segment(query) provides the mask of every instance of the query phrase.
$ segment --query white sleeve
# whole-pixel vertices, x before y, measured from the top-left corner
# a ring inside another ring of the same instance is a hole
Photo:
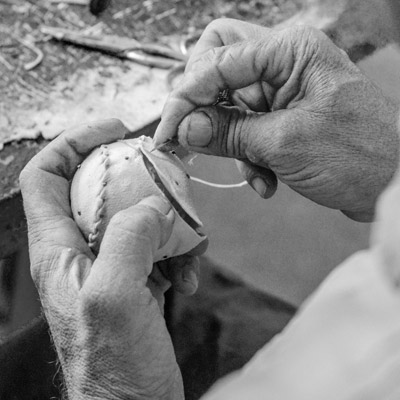
[[[379,200],[377,211],[378,221],[373,230],[370,249],[353,255],[333,271],[301,308],[298,313],[280,335],[259,351],[243,369],[218,383],[201,400],[294,400],[400,400],[400,176],[398,175]]]

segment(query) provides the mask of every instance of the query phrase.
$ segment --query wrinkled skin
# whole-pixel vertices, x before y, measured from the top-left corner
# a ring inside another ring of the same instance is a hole
[[[399,142],[397,131],[398,109],[383,94],[322,32],[306,27],[297,27],[281,30],[273,30],[239,21],[224,19],[210,23],[195,48],[181,82],[171,94],[164,108],[161,122],[154,137],[156,145],[177,134],[180,143],[192,150],[203,153],[236,158],[241,160],[240,169],[253,188],[263,197],[270,197],[276,190],[277,178],[302,195],[321,205],[340,210],[355,220],[369,221],[373,219],[376,200],[393,175],[397,166]],[[220,90],[230,89],[235,107],[214,106]]]
[[[164,292],[172,285],[183,294],[191,294],[197,289],[198,260],[195,256],[185,255],[153,265],[153,253],[169,239],[174,221],[174,214],[169,203],[156,196],[149,197],[136,205],[115,215],[108,227],[97,258],[92,253],[72,218],[69,201],[70,181],[77,167],[94,147],[123,138],[127,130],[118,120],[107,120],[69,130],[63,133],[32,159],[21,174],[20,179],[29,232],[29,246],[32,276],[39,292],[41,301],[61,364],[69,399],[183,399],[182,381],[171,341],[163,316]]]
[[[236,158],[245,162],[241,167],[248,179],[264,198],[275,191],[276,177],[313,201],[337,209],[358,220],[371,220],[376,199],[394,173],[398,156],[397,110],[322,33],[305,28],[295,28],[284,31],[275,31],[239,22],[217,21],[206,30],[189,63],[186,75],[166,104],[154,143],[162,142],[176,134],[179,125],[179,141],[197,151]],[[194,292],[196,285],[196,259],[188,255],[173,261],[172,276],[167,276],[165,265],[152,265],[154,250],[167,240],[173,223],[168,206],[157,198],[151,198],[117,215],[110,223],[97,259],[93,256],[71,217],[69,202],[69,182],[77,166],[94,146],[122,138],[126,131],[117,121],[109,121],[68,131],[55,140],[32,160],[21,175],[21,185],[28,222],[32,276],[37,286],[64,373],[69,399],[183,399],[182,381],[162,314],[162,295],[170,284],[167,278],[183,291]],[[230,88],[235,108],[213,106],[220,90]]]

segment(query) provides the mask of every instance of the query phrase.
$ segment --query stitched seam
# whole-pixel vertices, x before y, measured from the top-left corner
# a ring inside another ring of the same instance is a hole
[[[95,249],[99,245],[100,233],[100,226],[103,222],[106,210],[106,191],[108,172],[110,165],[110,161],[109,157],[110,153],[107,145],[103,145],[99,148],[102,150],[100,154],[100,163],[98,167],[102,169],[102,173],[100,177],[100,185],[97,193],[95,197],[96,201],[97,207],[95,214],[93,230],[88,237],[88,244],[90,248]]]

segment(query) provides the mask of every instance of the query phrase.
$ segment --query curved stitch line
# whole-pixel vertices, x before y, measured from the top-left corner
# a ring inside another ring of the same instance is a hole
[[[100,177],[100,187],[95,197],[98,208],[95,213],[95,216],[93,230],[88,236],[89,242],[88,244],[90,248],[95,248],[99,244],[98,242],[100,234],[100,230],[99,229],[100,225],[103,221],[106,206],[105,195],[107,182],[107,178],[108,170],[110,166],[109,151],[107,145],[101,145],[100,148],[102,150],[100,154],[101,159],[100,160],[99,168],[104,168]]]

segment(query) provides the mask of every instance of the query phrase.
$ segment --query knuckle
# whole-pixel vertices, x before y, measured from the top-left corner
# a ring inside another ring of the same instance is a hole
[[[215,69],[215,66],[218,66],[221,62],[221,60],[224,56],[225,48],[217,47],[213,47],[200,54],[198,59],[193,63],[193,67],[197,70],[201,69],[202,70],[209,71],[211,64]]]
[[[205,51],[196,56],[192,60],[189,73],[185,75],[184,80],[186,77],[187,81],[183,80],[183,84],[179,85],[179,87],[174,90],[174,94],[179,96],[180,95],[186,95],[188,89],[185,85],[185,83],[191,83],[193,79],[205,79],[210,65],[213,61],[215,57],[215,48],[212,48]],[[190,73],[195,73],[195,75],[190,75]]]
[[[214,107],[209,107],[199,108],[198,111],[202,112],[208,116],[211,122],[212,135],[211,136],[211,141],[208,147],[213,153],[231,157],[241,157],[245,155],[246,148],[248,144],[248,136],[249,128],[251,129],[249,118],[249,114],[240,110],[236,107],[231,107],[227,108],[223,106],[216,106]]]
[[[303,48],[308,49],[312,51],[321,46],[321,43],[325,43],[328,39],[324,33],[316,28],[309,26],[299,26],[301,25],[288,28],[281,32],[285,32],[285,37],[289,39],[291,44],[296,48],[302,49]]]
[[[248,143],[247,136],[249,123],[249,119],[247,113],[243,115],[237,109],[234,113],[230,114],[228,125],[228,130],[226,134],[228,142],[228,146],[231,148],[232,154],[237,157],[242,157],[245,153]]]
[[[297,25],[287,29],[293,37],[298,39],[301,40],[305,38],[308,39],[314,37],[318,37],[321,32],[317,29],[311,26],[303,25]]]
[[[210,32],[218,32],[225,29],[225,28],[230,27],[232,23],[232,19],[226,18],[217,18],[210,22],[206,27],[205,32],[209,33]]]
[[[116,118],[111,118],[108,120],[111,124],[115,125],[116,128],[119,129],[123,130],[127,128],[125,126],[124,124],[120,119]]]
[[[227,112],[227,110],[224,110],[228,116],[220,119],[224,121],[225,126],[221,128],[224,133],[225,147],[226,145],[227,150],[231,156],[240,157],[244,157],[246,149],[248,145],[248,137],[249,127],[251,130],[250,114],[246,112],[244,113],[238,109],[234,109],[230,112]]]
[[[203,111],[209,118],[212,122],[212,141],[208,147],[222,155],[233,157],[243,157],[247,144],[249,125],[248,113],[242,111],[235,107],[230,107],[228,108],[221,106],[201,108],[198,110]]]
[[[291,119],[285,118],[276,119],[274,126],[274,130],[270,133],[270,139],[268,145],[268,157],[271,167],[276,167],[282,164],[286,160],[293,158],[297,152],[297,148],[304,146],[306,149],[307,143],[304,142],[307,140],[306,136],[301,133],[305,131],[302,126],[302,119],[293,113]],[[255,143],[255,147],[262,146],[265,148],[261,142],[263,136],[259,136],[258,139],[259,143]]]
[[[107,129],[116,128],[125,128],[125,126],[121,120],[117,118],[113,117],[114,118],[109,118],[96,120],[92,122],[85,122],[73,125],[68,129],[61,132],[58,136],[69,136],[74,135],[77,129],[92,129],[93,127],[98,128],[106,127]]]
[[[33,175],[33,171],[31,167],[31,162],[29,162],[23,169],[20,174],[19,177],[19,183],[22,193],[24,193],[29,185],[28,185],[31,180]]]

